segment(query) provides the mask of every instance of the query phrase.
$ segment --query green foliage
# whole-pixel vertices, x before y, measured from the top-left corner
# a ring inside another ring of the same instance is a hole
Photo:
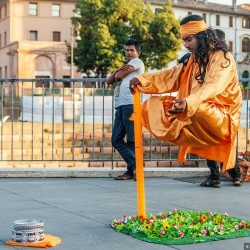
[[[75,9],[76,16],[72,18],[72,22],[75,27],[79,26],[81,39],[74,50],[74,62],[77,66],[79,71],[86,73],[88,75],[92,70],[99,77],[106,77],[107,73],[112,71],[123,64],[125,59],[123,54],[124,44],[129,38],[137,39],[142,45],[142,53],[140,57],[145,63],[146,68],[153,68],[160,69],[168,66],[169,62],[177,58],[176,52],[180,49],[181,42],[179,30],[179,21],[175,18],[170,1],[165,5],[163,9],[156,14],[154,14],[150,5],[140,0],[78,0]],[[67,43],[69,55],[67,57],[67,61],[70,62],[70,45]]]

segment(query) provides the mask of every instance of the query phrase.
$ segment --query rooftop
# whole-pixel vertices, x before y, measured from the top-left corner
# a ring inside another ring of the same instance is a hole
[[[186,0],[172,0],[172,6],[176,8],[180,8],[193,9],[201,10],[209,12],[214,12],[230,14],[239,15],[245,15],[249,16],[250,14],[250,4],[246,4],[236,5],[234,8],[233,5],[225,5],[214,3],[207,2],[206,0],[202,1]],[[166,2],[166,0],[149,0],[150,4],[155,4],[164,5]]]

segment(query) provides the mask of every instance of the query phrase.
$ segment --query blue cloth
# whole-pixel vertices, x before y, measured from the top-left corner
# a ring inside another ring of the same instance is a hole
[[[135,168],[135,152],[134,131],[134,121],[129,120],[129,119],[133,113],[133,105],[131,104],[129,105],[123,105],[116,108],[115,119],[112,134],[112,143],[113,147],[117,150],[127,164],[127,169],[126,174],[133,176],[133,171]],[[126,135],[126,143],[124,139]]]
[[[187,60],[188,60],[191,54],[192,53],[188,53],[184,55],[179,61],[179,63],[183,63]]]

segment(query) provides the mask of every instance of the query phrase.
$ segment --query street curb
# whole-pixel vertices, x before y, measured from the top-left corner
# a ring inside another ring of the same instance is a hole
[[[114,168],[116,169],[108,168],[61,168],[57,169],[53,168],[38,168],[34,169],[22,168],[14,169],[4,168],[0,168],[0,178],[85,178],[101,178],[114,177],[121,174],[125,172],[125,168]],[[210,172],[208,168],[190,168],[182,167],[184,168],[175,167],[177,168],[171,167],[173,168],[144,168],[144,177],[166,177],[170,178],[177,177],[192,177],[205,176],[209,174]]]

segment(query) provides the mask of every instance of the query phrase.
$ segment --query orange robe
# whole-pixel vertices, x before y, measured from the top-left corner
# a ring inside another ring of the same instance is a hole
[[[152,73],[145,73],[137,77],[142,84],[137,86],[141,92],[149,94],[158,94],[169,93],[178,91],[177,98],[185,98],[187,104],[187,108],[183,113],[176,115],[171,115],[166,113],[166,109],[171,108],[174,97],[166,96],[152,96],[143,103],[142,108],[142,118],[143,126],[149,130],[155,137],[181,147],[178,157],[179,162],[184,162],[186,159],[186,154],[191,153],[207,159],[218,161],[223,163],[223,172],[227,169],[234,168],[236,159],[236,136],[240,120],[240,114],[242,102],[242,96],[236,68],[236,64],[232,54],[228,52],[226,56],[230,59],[230,66],[225,58],[222,50],[211,54],[209,60],[204,81],[201,85],[195,78],[197,72],[198,66],[193,59],[193,54],[189,59],[188,63],[185,67],[182,63],[171,69],[161,71]]]

